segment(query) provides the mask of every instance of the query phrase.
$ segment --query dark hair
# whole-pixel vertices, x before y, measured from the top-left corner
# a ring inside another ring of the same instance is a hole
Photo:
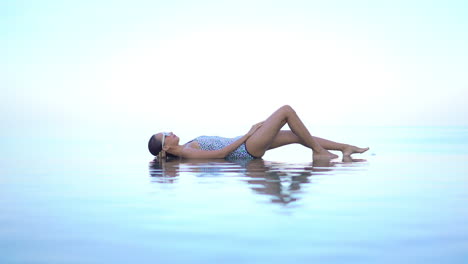
[[[155,134],[151,136],[149,140],[148,145],[149,152],[153,155],[157,157],[158,155],[162,150],[162,142],[156,138],[156,134]],[[166,158],[168,158],[172,159],[177,158],[177,156],[169,153],[166,153]]]
[[[159,156],[158,155],[162,149],[162,142],[156,138],[156,135],[152,135],[148,143],[148,148],[150,153],[155,156]]]

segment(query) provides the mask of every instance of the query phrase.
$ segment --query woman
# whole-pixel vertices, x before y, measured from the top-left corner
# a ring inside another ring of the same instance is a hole
[[[218,137],[201,136],[183,145],[179,145],[179,139],[174,133],[162,133],[154,134],[150,139],[148,145],[149,150],[154,156],[165,157],[166,153],[175,156],[183,158],[210,158],[247,159],[261,158],[265,153],[268,150],[290,144],[297,143],[304,145],[312,150],[314,159],[328,159],[337,158],[338,156],[328,151],[333,150],[341,151],[344,157],[347,157],[354,153],[363,153],[370,148],[360,148],[351,145],[335,142],[317,137],[311,135],[292,107],[285,105],[280,108],[264,121],[254,125],[246,135],[231,139]],[[291,130],[280,130],[286,123]]]

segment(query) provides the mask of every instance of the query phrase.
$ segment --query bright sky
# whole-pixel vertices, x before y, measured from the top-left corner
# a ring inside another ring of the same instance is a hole
[[[283,104],[291,104],[309,125],[468,125],[466,99],[468,95],[468,1],[462,1],[263,1],[247,0],[225,1],[214,0],[184,1],[45,1],[3,1],[0,5],[0,85],[2,90],[0,120],[3,127],[44,129],[57,126],[87,128],[119,128],[130,126],[145,130],[186,131],[188,127],[194,135],[236,130],[232,134],[239,134]]]

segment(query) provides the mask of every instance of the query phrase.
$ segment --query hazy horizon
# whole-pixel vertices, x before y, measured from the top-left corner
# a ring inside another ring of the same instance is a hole
[[[342,125],[364,125],[399,126],[404,125],[467,126],[468,108],[464,102],[468,94],[468,32],[467,3],[460,1],[429,2],[409,1],[393,1],[389,3],[362,1],[350,3],[343,1],[290,1],[286,3],[275,1],[195,1],[125,1],[117,3],[110,1],[85,1],[78,3],[55,1],[16,1],[1,4],[1,69],[2,103],[0,116],[4,133],[48,133],[55,130],[82,131],[123,129],[130,126],[137,131],[190,130],[194,133],[211,133],[247,130],[250,125],[264,118],[281,105],[288,104],[295,108],[309,126]]]

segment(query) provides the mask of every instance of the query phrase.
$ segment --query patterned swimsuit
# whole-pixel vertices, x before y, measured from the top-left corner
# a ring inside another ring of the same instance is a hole
[[[227,138],[215,136],[201,136],[194,139],[199,145],[202,150],[218,150],[223,148],[229,145],[233,142],[240,138],[241,136],[233,138]],[[254,159],[257,158],[253,156],[248,152],[244,143],[232,152],[227,155],[226,159]]]

